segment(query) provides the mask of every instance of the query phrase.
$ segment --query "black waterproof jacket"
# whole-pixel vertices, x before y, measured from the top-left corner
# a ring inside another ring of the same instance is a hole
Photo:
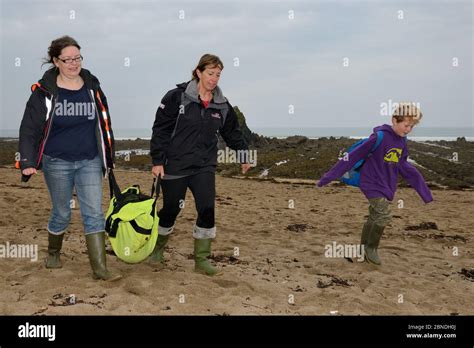
[[[45,72],[44,77],[31,87],[32,93],[26,105],[20,128],[19,141],[19,146],[20,160],[16,163],[16,168],[23,169],[32,167],[37,169],[41,169],[41,161],[45,145],[48,139],[55,116],[54,110],[58,96],[58,88],[56,82],[58,71],[54,68]],[[98,152],[102,162],[104,176],[109,168],[113,168],[114,164],[114,140],[107,100],[101,89],[98,79],[86,69],[81,69],[80,75],[83,79],[92,102],[94,102],[97,119],[96,128],[96,137],[98,141]]]
[[[213,92],[213,98],[206,109],[202,104],[199,98],[197,81],[193,80],[186,83],[179,84],[175,89],[169,91],[163,98],[156,114],[150,146],[150,154],[152,158],[153,165],[164,165],[165,173],[171,175],[190,175],[201,171],[205,169],[214,171],[217,164],[217,156],[218,132],[232,150],[248,150],[248,146],[244,139],[240,130],[236,113],[218,86]]]

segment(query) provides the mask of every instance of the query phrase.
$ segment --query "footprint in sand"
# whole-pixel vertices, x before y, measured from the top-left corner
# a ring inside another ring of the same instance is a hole
[[[406,252],[408,251],[408,249],[398,246],[392,246],[388,245],[384,247],[386,248],[384,249],[390,250]]]
[[[8,203],[12,203],[10,204],[17,202],[18,200],[18,198],[16,197],[4,197],[3,200]]]
[[[234,281],[227,280],[221,279],[213,279],[212,281],[218,285],[224,288],[230,288],[237,287],[238,285],[238,283]]]
[[[126,292],[139,296],[143,296],[147,294],[152,284],[152,281],[128,281],[123,287]]]

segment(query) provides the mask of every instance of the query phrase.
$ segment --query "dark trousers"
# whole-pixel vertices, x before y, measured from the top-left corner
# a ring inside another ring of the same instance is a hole
[[[197,226],[206,229],[215,227],[215,173],[211,172],[204,172],[178,179],[168,180],[162,180],[161,184],[163,195],[163,207],[159,213],[159,225],[166,228],[172,227],[182,207],[183,208],[188,186],[194,196],[196,208],[198,215],[196,223]]]

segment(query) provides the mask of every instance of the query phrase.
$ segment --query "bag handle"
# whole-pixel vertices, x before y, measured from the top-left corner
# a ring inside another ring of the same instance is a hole
[[[121,191],[118,185],[116,180],[112,169],[110,167],[108,175],[109,181],[109,185],[110,197],[111,199],[115,196],[117,200],[120,200],[122,196]]]
[[[109,181],[109,185],[110,197],[111,199],[115,196],[117,200],[121,199],[122,195],[121,191],[118,185],[112,169],[109,169],[109,175],[108,173]],[[154,178],[152,187],[151,192],[151,196],[152,198],[156,192],[156,198],[158,198],[160,194],[161,173],[158,177],[159,178]]]
[[[153,197],[156,192],[156,198],[158,198],[160,194],[160,188],[161,178],[161,174],[159,174],[158,177],[154,177],[153,182],[152,188],[151,191],[151,195],[149,196]]]
[[[154,177],[153,183],[151,191],[151,195],[152,199],[155,193],[156,193],[155,199],[154,199],[151,212],[152,217],[155,218],[156,210],[156,204],[158,200],[160,193],[161,174],[159,174],[158,177]]]

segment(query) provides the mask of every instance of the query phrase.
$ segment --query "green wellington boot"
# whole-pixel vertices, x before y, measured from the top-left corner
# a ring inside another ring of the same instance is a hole
[[[88,251],[91,266],[93,273],[92,277],[97,280],[97,279],[109,281],[113,281],[118,280],[122,278],[122,276],[113,274],[107,270],[106,263],[105,238],[105,232],[98,232],[100,233],[86,234],[86,243]]]
[[[364,259],[360,260],[358,259],[359,262],[363,262],[366,260],[365,257],[365,251],[367,247],[367,243],[370,230],[372,226],[372,223],[368,221],[364,224],[362,231],[361,238],[361,243],[360,241],[361,248],[363,247],[363,250],[361,249],[363,258]]]
[[[212,266],[207,258],[211,255],[211,245],[212,239],[194,239],[194,247],[195,267],[195,271],[199,273],[205,274],[211,276],[222,275],[223,273],[222,271]]]
[[[365,246],[365,257],[368,262],[377,265],[381,265],[381,261],[377,251],[381,237],[386,226],[380,226],[376,224],[372,224],[371,228],[368,235],[367,243]]]
[[[371,222],[367,221],[364,225],[362,230],[361,241],[361,245],[362,245],[366,246],[367,244],[369,234],[372,224]]]
[[[169,235],[158,235],[157,241],[154,249],[148,259],[149,262],[154,265],[163,266],[165,265],[164,254],[164,250],[169,238]]]
[[[60,235],[56,235],[48,232],[48,258],[47,256],[45,267],[49,269],[62,268],[62,263],[60,259],[60,251],[62,247],[64,233]]]

